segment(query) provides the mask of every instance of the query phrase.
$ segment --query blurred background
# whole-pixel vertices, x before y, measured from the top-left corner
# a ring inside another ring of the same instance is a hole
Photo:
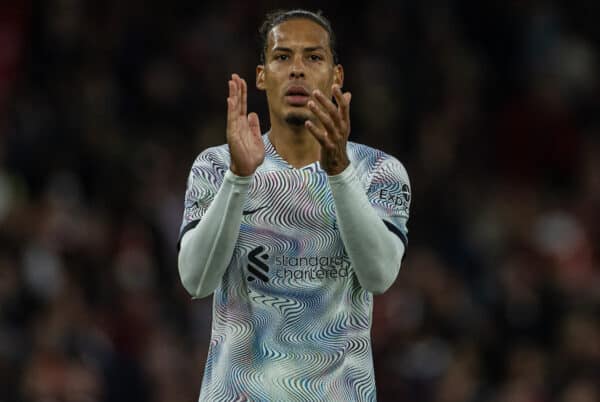
[[[417,402],[594,402],[600,400],[600,93],[599,81],[600,3],[594,0],[421,1],[373,2],[355,8],[340,0],[323,4],[305,1],[302,6],[325,11],[338,35],[340,59],[346,70],[345,88],[353,92],[351,140],[377,147],[403,160],[411,178],[413,193],[408,254],[396,283],[386,294],[376,297],[372,334],[379,400]],[[142,1],[24,0],[0,2],[0,402],[175,402],[196,400],[203,372],[211,322],[211,298],[192,302],[179,282],[176,264],[176,243],[181,220],[186,179],[195,156],[206,147],[224,143],[227,78],[236,71],[253,84],[259,51],[257,30],[266,11],[299,5],[284,1]],[[264,94],[251,90],[248,109],[259,112],[263,129],[269,128]]]

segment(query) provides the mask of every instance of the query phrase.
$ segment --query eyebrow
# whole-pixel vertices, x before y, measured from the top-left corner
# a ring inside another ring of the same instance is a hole
[[[308,52],[310,52],[320,50],[325,51],[325,48],[321,46],[316,46],[312,47],[308,47],[303,49],[303,51]],[[292,50],[291,48],[283,47],[274,47],[276,48],[272,49],[273,52],[278,51],[288,52],[292,52]]]

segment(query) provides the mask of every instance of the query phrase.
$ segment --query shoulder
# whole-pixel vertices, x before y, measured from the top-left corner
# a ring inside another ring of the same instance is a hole
[[[350,141],[347,141],[347,147],[348,155],[351,160],[359,161],[366,160],[377,160],[381,155],[385,154],[384,152],[375,148],[362,144]]]
[[[198,154],[193,163],[193,167],[206,167],[210,166],[217,167],[224,167],[228,166],[230,161],[230,156],[228,144],[224,144],[207,148]]]
[[[405,167],[397,158],[378,149],[366,145],[348,141],[347,146],[348,156],[352,164],[354,164],[356,169],[365,173],[371,176],[375,174],[381,174],[386,175],[391,174],[402,177],[404,181],[408,181],[408,175]]]
[[[227,145],[216,146],[207,148],[198,154],[191,167],[188,179],[188,186],[192,186],[195,183],[212,183],[212,185],[218,186],[228,169],[229,169],[230,159],[229,149]]]

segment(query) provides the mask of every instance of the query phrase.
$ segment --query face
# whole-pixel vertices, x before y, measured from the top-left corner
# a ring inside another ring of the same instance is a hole
[[[265,57],[265,64],[257,66],[257,87],[266,92],[271,120],[277,119],[288,124],[301,126],[308,119],[314,119],[314,115],[307,106],[307,102],[312,96],[313,90],[318,89],[328,98],[332,96],[331,87],[334,83],[341,86],[343,82],[343,70],[341,65],[333,65],[333,57],[329,44],[329,36],[326,30],[316,23],[307,19],[291,19],[276,26],[269,32]]]

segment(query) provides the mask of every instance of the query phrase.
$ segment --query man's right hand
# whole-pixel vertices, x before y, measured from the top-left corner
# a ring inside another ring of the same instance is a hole
[[[229,146],[231,158],[230,170],[235,174],[239,176],[251,176],[255,171],[263,162],[265,153],[264,144],[262,139],[258,115],[254,113],[247,114],[247,86],[245,80],[241,79],[237,74],[233,74],[232,78],[229,82],[229,96],[227,99],[227,141]]]

